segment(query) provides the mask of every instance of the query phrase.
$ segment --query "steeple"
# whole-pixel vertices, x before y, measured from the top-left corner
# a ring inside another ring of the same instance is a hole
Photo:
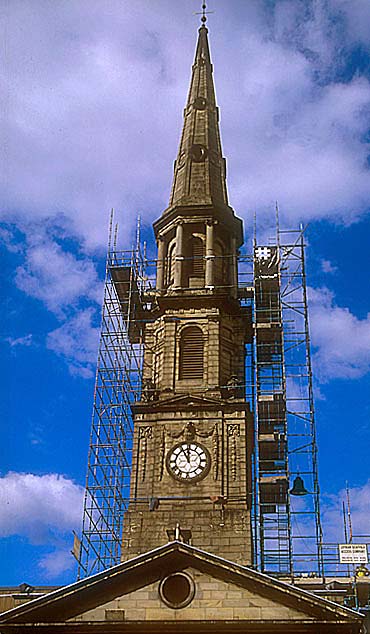
[[[219,116],[215,96],[213,73],[208,40],[208,30],[203,23],[199,29],[199,33],[187,103],[184,112],[184,122],[178,154],[175,164],[173,184],[169,204],[170,209],[177,205],[211,205],[224,207],[228,205],[226,182],[226,169],[225,160],[222,155],[219,127]]]
[[[173,182],[169,205],[162,215],[153,225],[158,245],[157,290],[162,294],[182,293],[187,289],[203,289],[207,292],[222,293],[236,298],[237,290],[237,251],[243,242],[242,220],[237,218],[228,203],[225,160],[222,155],[218,116],[213,79],[213,72],[208,41],[208,30],[205,25],[206,17],[206,7],[203,3],[203,10],[188,96],[184,114],[184,121],[178,154],[175,164]]]
[[[178,156],[176,160],[173,187],[169,206],[154,225],[158,247],[156,288],[147,296],[152,299],[143,321],[144,360],[142,397],[131,407],[135,417],[130,502],[125,518],[123,559],[156,547],[181,528],[183,539],[221,556],[248,563],[252,561],[250,510],[251,453],[253,448],[252,419],[244,393],[246,316],[238,296],[237,251],[243,240],[242,222],[228,205],[226,187],[225,162],[222,156],[217,110],[207,33],[204,3],[203,10]]]
[[[184,121],[178,153],[174,166],[173,183],[168,207],[164,211],[162,215],[153,225],[157,240],[170,232],[175,223],[182,221],[186,223],[206,220],[206,223],[219,223],[219,232],[223,232],[227,242],[226,233],[229,240],[235,239],[235,247],[230,247],[232,252],[243,243],[243,232],[241,220],[235,216],[233,209],[229,206],[226,182],[226,162],[222,155],[219,125],[219,112],[216,103],[213,73],[208,38],[208,30],[205,25],[206,19],[206,8],[204,4],[196,49],[187,101],[184,111]],[[183,248],[181,242],[176,247],[177,258],[182,257]]]

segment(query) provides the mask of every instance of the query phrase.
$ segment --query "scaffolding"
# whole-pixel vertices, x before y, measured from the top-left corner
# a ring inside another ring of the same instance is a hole
[[[260,563],[262,571],[271,569],[283,574],[292,574],[290,509],[288,491],[289,481],[287,442],[286,389],[282,308],[280,294],[281,283],[280,274],[280,254],[277,246],[254,246],[254,308],[255,350],[256,417],[257,423],[256,440],[259,517]]]
[[[262,571],[286,577],[307,573],[321,576],[323,569],[322,543],[317,466],[317,454],[308,315],[303,231],[281,231],[278,227],[276,240],[271,244],[254,246],[254,365],[256,434],[255,539],[258,543],[256,566]]]
[[[286,577],[308,572],[320,575],[323,569],[316,440],[312,385],[310,342],[308,323],[303,231],[282,231],[278,229],[276,239],[266,246],[255,243],[252,255],[241,256],[239,262],[239,300],[248,321],[248,333],[255,333],[246,341],[245,358],[245,396],[255,414],[255,450],[252,460],[252,491],[246,491],[246,500],[252,493],[253,501],[254,565],[262,571]],[[143,337],[146,322],[151,319],[151,300],[155,301],[155,259],[148,260],[145,247],[140,246],[140,233],[138,229],[136,245],[129,251],[118,251],[115,242],[108,249],[100,344],[97,369],[85,495],[79,576],[87,576],[119,563],[120,559],[124,514],[129,505],[133,431],[131,405],[141,397],[144,352]],[[298,496],[291,493],[300,478],[303,483]]]
[[[123,518],[128,503],[131,467],[133,428],[131,404],[140,398],[143,357],[142,331],[145,309],[142,299],[149,282],[146,276],[146,262],[140,246],[138,225],[138,237],[136,246],[128,251],[117,251],[115,245],[112,249],[110,237],[106,266],[105,288],[102,312],[101,333],[96,376],[85,494],[78,578],[93,574],[119,563],[122,534]]]

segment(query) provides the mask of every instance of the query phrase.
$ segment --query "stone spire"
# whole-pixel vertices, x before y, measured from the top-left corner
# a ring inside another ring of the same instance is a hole
[[[208,31],[204,24],[199,29],[199,34],[187,103],[184,112],[184,124],[177,158],[175,162],[173,184],[168,211],[178,206],[210,205],[220,208],[228,207],[228,201],[226,183],[226,165],[222,153],[218,120],[218,109],[216,105],[213,77],[213,72],[207,35]]]

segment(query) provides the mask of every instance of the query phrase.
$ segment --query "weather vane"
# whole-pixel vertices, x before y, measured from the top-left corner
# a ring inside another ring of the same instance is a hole
[[[204,26],[207,20],[207,15],[215,12],[213,11],[207,11],[207,6],[205,2],[203,2],[202,7],[202,11],[200,12],[195,13],[195,15],[202,15],[201,20],[202,23]]]

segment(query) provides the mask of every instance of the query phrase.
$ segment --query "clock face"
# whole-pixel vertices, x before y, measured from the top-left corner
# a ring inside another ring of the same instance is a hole
[[[208,450],[200,444],[192,442],[183,442],[174,446],[168,453],[166,462],[168,471],[172,477],[183,482],[188,483],[194,482],[199,480],[206,476],[210,468],[210,456]]]

